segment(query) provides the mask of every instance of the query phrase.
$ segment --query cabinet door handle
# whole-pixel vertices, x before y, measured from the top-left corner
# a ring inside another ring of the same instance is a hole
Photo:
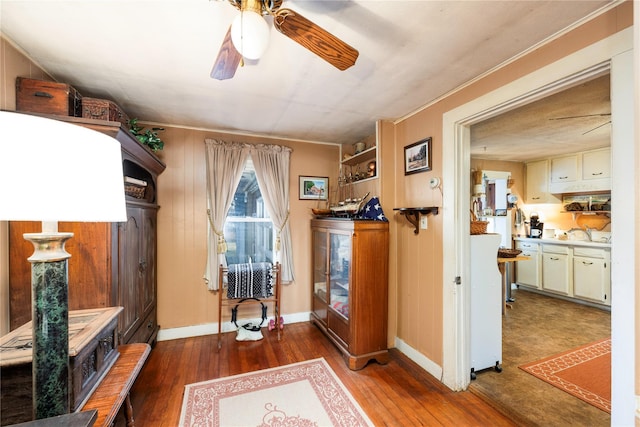
[[[560,259],[555,257],[550,257],[549,259],[553,261],[557,261]]]
[[[563,180],[564,179],[568,179],[568,176],[560,176],[562,177],[558,177],[558,179]]]
[[[590,262],[582,261],[583,265],[592,265],[593,263],[594,262]]]
[[[598,176],[603,174],[603,172],[600,172],[596,173],[592,173],[592,176]]]
[[[46,92],[40,91],[36,91],[34,94],[35,97],[53,98],[55,97],[51,94]]]
[[[146,259],[145,261],[144,259],[139,262],[139,272],[144,273],[146,269]]]

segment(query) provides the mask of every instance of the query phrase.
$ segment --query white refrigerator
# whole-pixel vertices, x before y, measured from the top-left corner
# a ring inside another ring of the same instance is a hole
[[[475,372],[492,367],[499,373],[502,369],[502,280],[497,263],[497,253],[502,238],[499,234],[470,235],[470,353],[471,379],[475,379]]]

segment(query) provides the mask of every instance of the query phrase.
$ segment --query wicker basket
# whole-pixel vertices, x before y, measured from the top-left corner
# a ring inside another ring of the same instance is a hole
[[[517,249],[499,248],[498,251],[498,257],[501,258],[514,258],[518,256],[522,251]]]
[[[489,223],[488,221],[478,221],[476,216],[474,212],[470,210],[471,214],[470,233],[472,235],[474,235],[485,234]]]
[[[147,187],[138,185],[131,183],[125,183],[124,187],[125,189],[125,195],[133,197],[139,199],[144,199],[145,197],[146,188]]]

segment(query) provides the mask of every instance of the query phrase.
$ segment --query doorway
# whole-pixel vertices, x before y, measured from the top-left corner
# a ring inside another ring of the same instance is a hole
[[[634,296],[633,281],[625,281],[623,277],[634,277],[634,237],[637,229],[633,219],[633,200],[616,199],[615,190],[635,185],[633,163],[637,149],[633,142],[634,107],[632,94],[624,89],[633,86],[634,77],[633,70],[632,32],[631,28],[595,44],[484,96],[448,112],[443,117],[443,209],[454,213],[443,218],[444,234],[455,236],[443,243],[444,258],[456,261],[444,266],[444,329],[453,332],[444,335],[443,382],[453,389],[466,389],[469,384],[469,327],[468,323],[469,293],[465,286],[469,281],[469,224],[467,220],[469,209],[470,157],[469,153],[470,125],[541,98],[611,69],[612,99],[612,160],[617,169],[612,179],[614,212],[612,232],[620,249],[612,255],[612,281],[615,285],[612,297],[613,309],[618,315],[612,320],[612,337],[613,361],[612,376],[613,402],[612,423],[627,424],[635,411],[633,376],[628,369],[634,366],[635,354],[634,348],[635,330],[629,326],[634,312]]]
[[[490,221],[487,232],[498,232],[502,237],[501,246],[511,248],[513,237],[521,245],[541,244],[547,246],[548,240],[519,240],[529,235],[530,225],[513,226],[516,208],[527,219],[539,212],[544,224],[544,232],[577,229],[582,220],[564,212],[564,196],[549,196],[545,203],[531,201],[525,191],[525,166],[527,162],[563,156],[610,146],[610,127],[601,124],[610,122],[610,77],[608,73],[524,106],[472,125],[470,147],[472,184],[481,175],[480,196],[472,196],[490,211],[482,220]],[[493,334],[502,341],[502,369],[500,373],[488,369],[475,375],[469,386],[470,391],[486,398],[521,425],[538,424],[561,425],[571,418],[576,425],[609,425],[610,414],[560,389],[555,388],[522,370],[518,366],[610,337],[610,313],[605,309],[586,306],[577,299],[570,301],[557,299],[552,295],[526,286],[539,284],[537,269],[529,266],[536,261],[515,262],[519,278],[521,266],[531,271],[525,285],[506,293],[509,308],[501,319],[502,330]],[[497,173],[490,169],[507,168],[503,175],[515,176],[508,187],[509,194],[515,194],[518,201],[511,209],[507,209],[506,184],[498,197],[491,188],[491,182],[499,182]],[[589,216],[590,224],[609,223],[609,218]],[[503,219],[508,225],[501,228],[491,226]],[[546,278],[544,290],[555,283]],[[555,248],[565,249],[558,240]],[[576,290],[566,285],[572,296]],[[556,288],[563,289],[564,283],[560,281]],[[499,199],[502,203],[500,212],[496,203]],[[479,303],[472,299],[472,307]],[[572,266],[570,258],[565,265]]]

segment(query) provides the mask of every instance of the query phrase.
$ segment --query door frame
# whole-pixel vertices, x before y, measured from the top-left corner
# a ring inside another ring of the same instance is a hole
[[[634,239],[638,231],[634,221],[634,197],[616,197],[618,191],[628,194],[638,194],[638,179],[633,167],[638,150],[634,145],[634,109],[632,89],[634,83],[633,60],[633,28],[628,28],[452,110],[443,115],[443,233],[454,238],[443,240],[443,259],[456,261],[443,264],[443,366],[442,381],[453,390],[465,390],[470,383],[469,336],[469,213],[470,175],[470,125],[560,91],[581,81],[591,79],[610,70],[611,75],[612,129],[612,162],[617,166],[612,172],[612,234],[617,250],[612,250],[612,354],[614,362],[612,368],[612,420],[624,424],[632,421],[635,408],[634,382],[635,378],[634,277],[635,256]]]

